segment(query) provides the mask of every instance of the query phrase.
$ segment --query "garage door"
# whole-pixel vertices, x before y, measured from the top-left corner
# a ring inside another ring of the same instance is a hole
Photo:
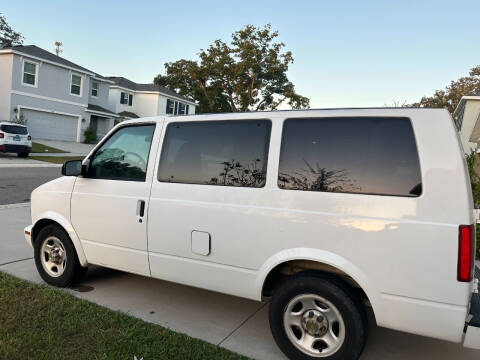
[[[76,141],[76,137],[78,118],[69,116],[24,109],[22,113],[25,117],[27,121],[27,125],[29,132],[33,139],[63,140],[64,141]]]

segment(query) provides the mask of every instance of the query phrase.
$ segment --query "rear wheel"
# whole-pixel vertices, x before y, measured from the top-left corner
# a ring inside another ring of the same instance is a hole
[[[68,235],[63,229],[56,225],[48,225],[40,231],[35,240],[34,247],[34,254],[37,270],[44,281],[54,286],[63,287],[67,286],[80,279],[85,273],[87,269],[81,266],[73,244]]]
[[[308,360],[321,358],[349,360],[358,359],[363,349],[367,334],[367,326],[365,312],[360,302],[350,291],[346,286],[332,278],[309,273],[304,274],[300,273],[287,279],[274,294],[270,306],[269,318],[272,334],[280,349],[291,359],[299,359]]]
[[[29,152],[23,152],[21,153],[17,153],[17,155],[18,157],[25,158],[29,156]]]

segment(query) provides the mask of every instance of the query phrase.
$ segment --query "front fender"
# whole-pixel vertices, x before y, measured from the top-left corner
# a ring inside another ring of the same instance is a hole
[[[36,219],[35,224],[32,226],[35,231],[35,226],[42,220],[50,220],[55,222],[59,224],[68,234],[74,245],[79,261],[82,266],[89,266],[82,246],[79,238],[70,222],[66,218],[60,214],[52,211],[45,211],[39,215]]]
[[[382,303],[380,293],[363,272],[356,266],[344,258],[336,254],[323,250],[311,248],[294,248],[280,251],[269,258],[262,266],[259,270],[255,282],[255,297],[261,300],[263,286],[268,274],[277,266],[288,261],[299,260],[307,260],[314,261],[326,264],[336,268],[349,276],[360,286],[367,296],[370,302],[377,320],[381,319],[383,312]]]

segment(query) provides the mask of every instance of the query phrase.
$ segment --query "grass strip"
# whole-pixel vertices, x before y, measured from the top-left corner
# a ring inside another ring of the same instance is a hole
[[[247,358],[217,346],[133,317],[117,311],[113,311],[74,296],[62,290],[43,285],[30,283],[0,272],[0,359],[89,359],[124,359],[132,360],[135,356],[144,360],[163,359],[230,359],[234,360]]]

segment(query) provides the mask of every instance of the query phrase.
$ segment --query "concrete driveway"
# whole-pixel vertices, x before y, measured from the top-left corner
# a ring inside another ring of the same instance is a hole
[[[95,145],[96,144],[87,144],[75,142],[62,141],[48,140],[32,140],[38,143],[65,151],[70,154],[59,154],[57,155],[53,153],[40,153],[45,155],[54,156],[84,156],[88,154]]]
[[[268,305],[248,300],[176,284],[97,267],[91,267],[88,272],[86,280],[74,288],[66,290],[77,296],[113,309],[122,311],[150,322],[156,323],[221,346],[256,359],[285,359],[271,337],[268,322]],[[390,359],[397,360],[430,359],[445,360],[456,359],[471,360],[480,358],[480,351],[465,349],[460,345],[384,329],[371,324],[370,335],[362,360],[377,360]],[[9,206],[0,206],[0,270],[24,279],[38,283],[42,282],[38,275],[32,257],[34,252],[25,242],[23,236],[23,227],[30,223],[28,204]]]

